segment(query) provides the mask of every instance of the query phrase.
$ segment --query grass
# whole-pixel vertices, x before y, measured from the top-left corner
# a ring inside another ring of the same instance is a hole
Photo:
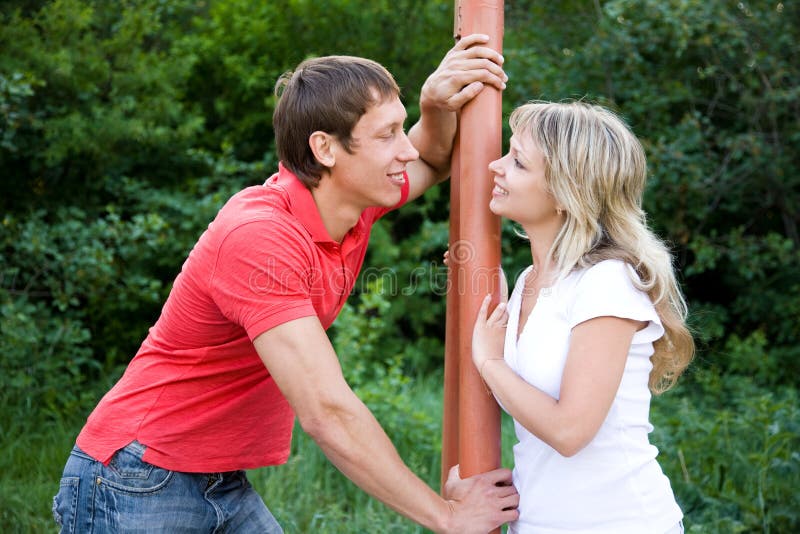
[[[284,466],[265,468],[249,472],[248,476],[287,533],[312,532],[322,534],[334,534],[364,532],[399,533],[421,533],[427,531],[391,510],[359,489],[329,463],[318,447],[297,427],[294,434],[291,457]],[[425,380],[411,384],[406,393],[413,398],[415,409],[430,415],[434,422],[433,435],[415,437],[420,441],[431,439],[436,442],[436,454],[419,454],[414,450],[398,450],[405,462],[437,492],[440,488],[439,478],[441,459],[438,453],[441,429],[441,387],[438,381]],[[504,453],[504,465],[511,466],[510,446],[513,429],[507,417],[504,421],[504,442],[510,445]],[[408,436],[392,435],[392,431],[388,430],[391,439],[396,444],[408,441]],[[398,426],[382,421],[383,426],[390,428]],[[398,415],[402,418],[415,415],[408,413]]]
[[[76,430],[82,422],[77,419],[44,423],[3,413],[0,423],[0,470],[3,474],[0,484],[0,532],[21,533],[51,532],[55,530],[51,511],[52,499],[58,489],[62,470],[73,444]]]
[[[732,384],[720,397],[702,397],[680,389],[654,400],[652,418],[657,428],[651,438],[660,450],[659,461],[672,483],[686,516],[687,533],[778,533],[799,531],[797,488],[800,484],[800,421],[796,391],[789,389],[777,392],[740,383]],[[360,491],[326,460],[318,448],[299,428],[293,438],[292,455],[286,465],[250,471],[250,480],[288,533],[351,533],[368,531],[386,533],[419,533],[425,531]],[[86,414],[78,414],[60,421],[41,422],[42,416],[20,408],[15,414],[7,405],[0,414],[0,473],[0,532],[23,533],[51,532],[55,530],[50,510],[65,460]],[[440,459],[438,452],[441,412],[441,389],[437,379],[408,382],[401,394],[392,390],[390,400],[375,411],[407,464],[436,490],[439,486]],[[510,467],[513,430],[508,417],[503,418],[503,464]],[[377,406],[382,400],[373,396],[371,402]]]
[[[365,532],[400,533],[422,533],[428,531],[392,511],[376,500],[368,496],[342,475],[330,464],[312,440],[298,429],[294,435],[292,456],[286,465],[274,468],[265,468],[249,472],[248,476],[287,533],[313,532],[323,534],[333,534]],[[439,491],[440,456],[429,458],[428,476],[422,478],[435,490]],[[505,420],[504,431],[513,433],[509,420]],[[511,463],[503,461],[509,467]]]
[[[290,459],[286,464],[249,471],[248,477],[288,534],[308,532],[338,534],[370,531],[386,533],[421,533],[426,531],[365,494],[335,469],[312,440],[297,426],[294,433]],[[63,465],[85,418],[83,414],[64,421],[34,424],[35,414],[28,413],[23,417],[11,417],[7,411],[1,415],[0,436],[0,469],[4,474],[0,486],[0,532],[26,533],[51,532],[55,530],[51,512],[52,497],[57,491]],[[413,398],[414,409],[429,415],[436,429],[433,435],[412,437],[419,440],[433,440],[437,447],[440,439],[441,391],[437,381],[420,381],[410,383],[405,393]],[[429,454],[431,446],[423,448],[423,453],[413,450],[399,450],[402,457],[435,490],[439,490],[440,456]],[[399,421],[415,416],[409,413],[395,413],[391,416]],[[395,443],[409,442],[408,437],[389,435]],[[398,428],[398,424],[385,426]]]

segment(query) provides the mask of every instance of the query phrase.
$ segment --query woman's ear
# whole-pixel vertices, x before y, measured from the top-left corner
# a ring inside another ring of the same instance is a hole
[[[335,161],[334,139],[330,134],[321,131],[314,131],[309,138],[309,145],[313,154],[320,164],[328,168],[334,167]]]

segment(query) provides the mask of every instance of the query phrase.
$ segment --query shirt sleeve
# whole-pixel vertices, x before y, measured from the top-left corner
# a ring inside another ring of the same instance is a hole
[[[211,295],[225,317],[244,328],[251,340],[266,331],[280,324],[302,317],[316,315],[311,298],[312,283],[315,272],[313,259],[307,239],[287,221],[274,218],[268,220],[248,222],[232,230],[221,243],[216,264],[211,280]]]
[[[661,337],[664,331],[654,306],[649,297],[645,292],[635,287],[631,277],[637,276],[630,266],[620,260],[606,260],[588,268],[577,283],[575,293],[575,298],[568,313],[569,327],[573,328],[580,323],[598,317],[609,316],[649,322],[645,328],[636,332],[633,343],[653,342]]]

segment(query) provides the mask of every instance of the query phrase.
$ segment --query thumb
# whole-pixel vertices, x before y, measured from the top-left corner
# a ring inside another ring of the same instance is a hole
[[[491,299],[491,295],[487,294],[484,298],[479,309],[478,316],[477,320],[484,322],[488,320],[489,315],[488,310]]]
[[[450,468],[448,476],[448,480],[460,480],[460,471],[459,464],[456,464]]]
[[[503,270],[501,266],[499,268],[499,282],[500,286],[501,302],[507,302],[509,295],[509,288],[507,279]]]

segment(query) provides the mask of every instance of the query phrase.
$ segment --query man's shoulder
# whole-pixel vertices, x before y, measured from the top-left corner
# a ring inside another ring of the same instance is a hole
[[[306,234],[301,223],[295,215],[290,212],[287,192],[278,186],[265,184],[246,188],[233,195],[221,209],[210,226],[210,230],[226,235],[233,233],[252,233],[256,235],[283,235],[294,238],[302,237]]]
[[[263,184],[249,186],[233,194],[225,203],[219,213],[233,218],[262,213],[271,214],[276,211],[288,213],[289,203],[289,194],[282,186],[268,182]]]

